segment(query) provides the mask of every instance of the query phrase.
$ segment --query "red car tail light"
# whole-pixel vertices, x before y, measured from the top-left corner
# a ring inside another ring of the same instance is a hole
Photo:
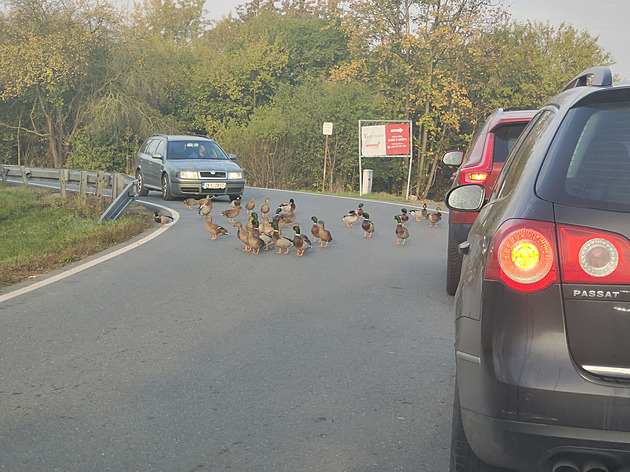
[[[486,152],[483,160],[475,166],[468,169],[463,169],[462,183],[467,184],[465,183],[481,184],[485,182],[489,176],[494,152],[495,137],[493,133],[489,133],[488,138]]]
[[[630,241],[626,238],[617,234],[586,228],[570,226],[559,226],[558,230],[560,247],[562,279],[564,283],[630,284],[630,268],[627,264],[630,259]]]
[[[540,291],[558,281],[556,266],[555,227],[553,223],[527,220],[509,220],[502,225],[494,236],[490,245],[485,277],[489,280],[499,280],[517,291],[528,292]]]

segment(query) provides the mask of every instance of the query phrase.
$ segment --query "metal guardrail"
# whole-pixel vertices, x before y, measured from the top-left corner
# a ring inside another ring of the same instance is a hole
[[[82,195],[89,193],[101,197],[111,197],[113,202],[100,217],[99,222],[117,219],[136,197],[135,184],[136,180],[128,175],[120,173],[111,173],[100,171],[93,171],[66,169],[57,169],[8,165],[0,165],[0,184],[5,184],[15,178],[25,186],[33,185],[44,186],[51,184],[60,189],[61,194],[64,198],[67,191],[75,191]]]

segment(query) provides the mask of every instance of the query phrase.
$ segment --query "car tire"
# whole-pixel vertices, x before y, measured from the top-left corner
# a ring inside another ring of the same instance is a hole
[[[450,457],[450,463],[449,472],[510,472],[506,469],[491,466],[480,460],[471,449],[464,431],[462,419],[457,384],[455,390],[453,406]]]
[[[161,181],[162,185],[162,196],[163,200],[168,201],[173,200],[173,195],[171,189],[170,183],[167,174],[163,174],[162,177]]]
[[[142,172],[138,169],[136,172],[136,190],[138,195],[141,196],[147,196],[149,192],[144,183],[144,178]]]
[[[448,241],[447,259],[446,280],[446,292],[450,295],[455,295],[460,279],[462,262],[462,256],[459,251],[459,247],[452,239],[449,234]]]

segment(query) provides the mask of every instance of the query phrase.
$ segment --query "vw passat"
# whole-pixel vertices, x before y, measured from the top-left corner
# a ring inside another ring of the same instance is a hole
[[[610,69],[602,67],[586,70],[540,109],[520,136],[488,199],[482,185],[465,185],[452,189],[446,197],[448,208],[479,213],[466,241],[458,246],[464,256],[459,284],[455,297],[456,370],[450,471],[455,472],[513,471],[528,472],[630,472],[630,83],[613,83]]]

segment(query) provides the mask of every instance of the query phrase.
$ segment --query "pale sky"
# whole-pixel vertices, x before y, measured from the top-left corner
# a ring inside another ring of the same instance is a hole
[[[630,48],[627,44],[630,34],[630,11],[627,0],[506,0],[506,5],[511,13],[513,18],[519,21],[534,20],[544,22],[549,21],[552,25],[557,26],[564,22],[570,24],[578,30],[587,30],[591,36],[598,38],[598,44],[612,55],[617,62],[611,66],[612,73],[630,81]],[[244,4],[247,0],[206,0],[205,8],[208,10],[210,19],[219,19],[231,12],[234,14],[237,5]],[[568,77],[566,83],[573,78]]]

